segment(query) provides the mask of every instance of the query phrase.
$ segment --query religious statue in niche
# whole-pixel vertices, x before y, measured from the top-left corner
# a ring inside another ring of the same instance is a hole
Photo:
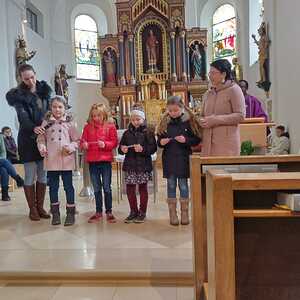
[[[116,67],[116,63],[117,59],[116,58],[116,54],[114,50],[110,48],[109,48],[103,52],[103,77],[105,85],[106,86],[115,86],[116,84],[116,72],[117,68]]]
[[[161,53],[162,51],[162,36],[160,28],[156,25],[147,25],[142,34],[143,54],[143,61],[144,73],[154,73],[161,72],[163,68],[161,67],[163,66]]]
[[[66,66],[65,64],[61,64],[56,70],[55,77],[55,91],[57,95],[60,95],[64,97],[68,104],[69,97],[68,84],[68,80],[74,78],[75,78],[75,76],[67,74],[66,70]]]
[[[158,85],[154,82],[153,81],[150,85],[150,99],[159,99],[159,90]]]
[[[206,74],[205,67],[206,63],[205,58],[205,51],[203,45],[197,41],[195,42],[190,47],[190,61],[191,79],[194,80],[205,80]]]
[[[262,23],[258,30],[259,37],[258,41],[255,34],[251,35],[255,43],[258,47],[259,63],[260,75],[260,79],[257,83],[257,87],[264,89],[264,91],[268,93],[270,89],[271,83],[269,77],[269,51],[270,41],[268,35],[267,26],[265,22],[262,22]]]
[[[21,36],[18,36],[17,42],[16,55],[16,65],[18,70],[19,66],[26,63],[34,57],[36,53],[36,51],[31,51],[29,52],[28,53],[25,39]],[[17,73],[16,78],[17,82],[19,83],[22,81]]]

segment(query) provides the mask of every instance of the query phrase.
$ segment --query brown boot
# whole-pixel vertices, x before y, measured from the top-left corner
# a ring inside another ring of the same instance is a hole
[[[46,188],[46,184],[42,183],[41,183],[37,181],[36,184],[36,198],[37,208],[40,218],[48,219],[50,218],[50,214],[49,214],[45,211],[43,207],[44,203]]]
[[[40,217],[38,211],[36,207],[35,198],[35,187],[34,185],[28,186],[25,185],[23,186],[24,190],[26,199],[30,210],[29,214],[29,218],[33,221],[39,221],[40,219]]]
[[[184,225],[188,225],[189,223],[189,199],[185,198],[180,198],[181,215],[181,224]]]
[[[170,224],[174,226],[178,226],[179,224],[179,220],[177,214],[177,199],[175,198],[170,198],[166,201],[168,202],[169,214],[170,220]]]

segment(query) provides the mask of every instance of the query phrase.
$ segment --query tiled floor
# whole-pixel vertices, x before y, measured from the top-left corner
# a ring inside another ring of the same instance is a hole
[[[37,286],[13,286],[10,285],[6,286],[0,287],[0,300],[8,299],[37,300],[136,300],[140,299],[147,300],[193,300],[193,288],[175,287],[103,287],[87,286],[83,287],[73,286],[49,286],[45,287]]]
[[[49,220],[43,220],[39,222],[31,222],[27,217],[28,210],[25,201],[23,191],[20,189],[11,194],[13,200],[9,203],[0,202],[0,272],[7,271],[37,271],[46,272],[55,271],[59,272],[66,271],[88,271],[129,272],[192,272],[192,241],[191,226],[185,226],[173,227],[169,225],[167,206],[164,199],[165,191],[165,180],[159,180],[159,190],[157,203],[153,203],[152,195],[149,200],[148,218],[145,224],[124,224],[123,219],[128,215],[128,205],[126,197],[119,203],[114,199],[114,212],[118,219],[117,224],[109,224],[104,220],[97,224],[88,224],[87,219],[94,209],[94,204],[92,200],[78,197],[77,206],[79,213],[76,220],[76,225],[70,227],[58,226],[51,226]],[[45,291],[45,299],[57,295],[52,299],[60,299],[61,295],[69,290],[66,288],[54,288],[55,292],[52,296],[53,288],[47,287]],[[119,293],[114,293],[114,299],[127,299],[126,289],[121,289]],[[82,178],[75,178],[74,183],[78,194],[82,187]],[[161,299],[167,299],[163,291],[161,294],[157,288],[148,292],[160,294]],[[116,200],[116,179],[114,174],[113,192]],[[108,299],[113,299],[109,289],[102,294],[107,295]],[[1,292],[10,294],[10,287],[5,287]],[[64,201],[62,201],[62,214],[64,217]],[[32,294],[29,299],[39,299]],[[25,290],[31,291],[26,286]],[[91,293],[96,293],[91,288]]]

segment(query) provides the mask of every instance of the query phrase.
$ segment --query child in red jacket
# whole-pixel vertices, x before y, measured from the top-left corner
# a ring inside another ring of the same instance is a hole
[[[96,213],[89,218],[88,223],[98,223],[102,217],[103,198],[102,197],[102,187],[104,191],[104,198],[107,221],[114,224],[117,221],[112,213],[112,192],[111,188],[112,170],[113,150],[117,145],[117,132],[114,124],[108,122],[108,113],[104,104],[93,104],[90,110],[88,121],[84,128],[81,140],[81,148],[86,150],[86,160],[89,164],[89,168],[90,176],[94,191],[96,206]]]

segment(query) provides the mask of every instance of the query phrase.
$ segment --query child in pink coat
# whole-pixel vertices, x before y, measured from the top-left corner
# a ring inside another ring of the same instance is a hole
[[[66,209],[67,213],[64,225],[69,226],[75,224],[75,194],[72,179],[72,172],[75,167],[75,152],[78,146],[79,139],[80,137],[73,122],[71,116],[66,114],[67,103],[64,97],[56,95],[51,100],[50,106],[51,110],[46,116],[42,124],[45,130],[45,133],[38,136],[37,142],[40,153],[44,157],[44,168],[47,172],[49,183],[49,192],[51,205],[52,221],[52,225],[57,225],[61,224],[58,198],[59,182],[60,177],[62,177],[67,203]]]

